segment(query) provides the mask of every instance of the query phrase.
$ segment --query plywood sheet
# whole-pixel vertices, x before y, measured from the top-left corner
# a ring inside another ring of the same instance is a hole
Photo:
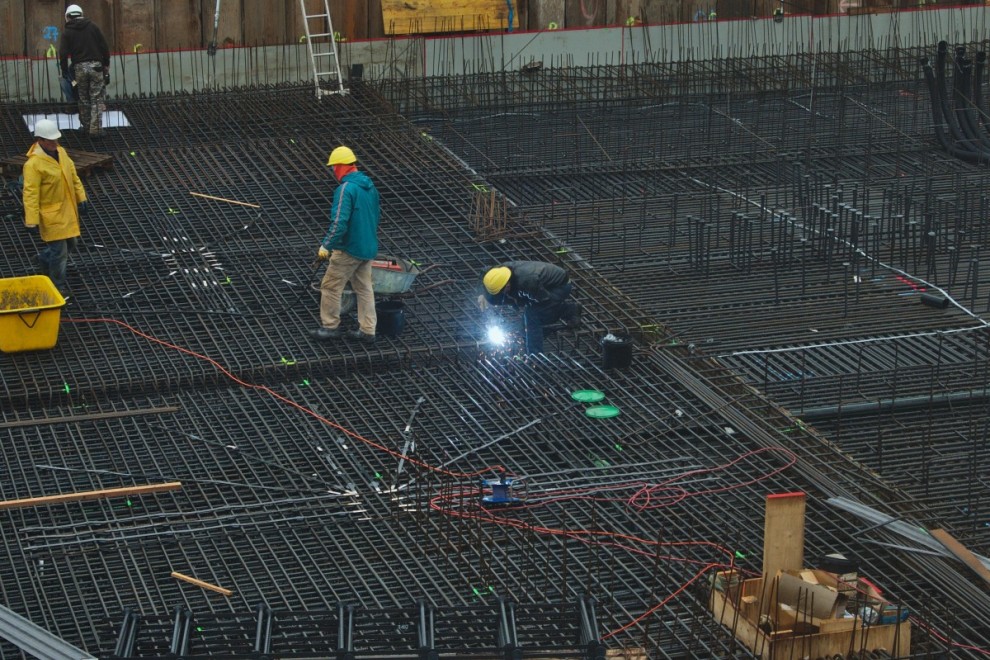
[[[33,57],[44,57],[49,54],[54,54],[55,50],[64,27],[64,5],[60,2],[54,2],[50,0],[33,0],[25,5],[24,21],[24,42],[26,50],[26,55]]]
[[[390,35],[463,32],[505,29],[508,25],[509,9],[504,0],[381,0],[383,21],[385,33]],[[513,11],[513,28],[518,27],[518,18]]]
[[[158,0],[119,0],[117,22],[117,48],[123,52],[128,53],[154,51],[159,48],[156,36],[156,21]]]
[[[367,0],[338,0],[331,4],[331,17],[335,31],[345,40],[361,38],[367,34],[368,28],[368,15],[369,9]]]
[[[116,42],[115,17],[115,0],[87,0],[83,5],[87,17],[100,27],[108,44],[111,53],[119,52],[121,49],[117,48]]]
[[[290,40],[287,36],[287,2],[272,2],[268,0],[243,0],[244,45],[251,46],[284,43]],[[293,11],[299,11],[297,2],[291,2]]]
[[[242,8],[240,2],[221,2],[219,17],[216,13],[216,1],[202,0],[201,7],[201,18],[203,35],[202,44],[207,48],[214,37],[214,26],[216,22],[216,43],[218,48],[222,48],[242,45],[244,41],[242,27]],[[298,2],[292,2],[293,7],[298,11]]]
[[[567,28],[602,26],[615,22],[610,19],[608,9],[608,0],[565,0],[565,23]]]
[[[0,0],[0,16],[5,16],[5,20],[0,21],[0,56],[19,56],[23,54],[25,43],[25,0]]]
[[[158,20],[159,28],[158,34],[161,47],[167,50],[197,48],[202,47],[201,0],[169,0],[160,4]]]
[[[535,30],[546,30],[555,25],[561,28],[565,27],[564,22],[564,0],[530,0],[528,12],[528,21],[526,29]]]

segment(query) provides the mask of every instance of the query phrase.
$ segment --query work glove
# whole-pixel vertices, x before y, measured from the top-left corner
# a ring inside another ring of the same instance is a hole
[[[489,309],[490,305],[487,299],[484,294],[480,294],[477,299],[477,306],[481,312],[485,312]]]
[[[317,260],[325,260],[329,259],[330,255],[330,251],[325,248],[326,247],[321,246],[318,251]]]
[[[79,215],[84,217],[89,216],[90,206],[88,201],[83,201],[78,204]]]

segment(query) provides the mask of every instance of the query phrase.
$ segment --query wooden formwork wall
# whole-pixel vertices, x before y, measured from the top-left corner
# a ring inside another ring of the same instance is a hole
[[[512,0],[516,30],[534,30],[697,21],[713,13],[718,19],[769,17],[781,0]],[[101,26],[114,52],[124,52],[205,48],[212,41],[216,0],[77,0],[89,17]],[[221,0],[217,37],[218,47],[272,45],[298,42],[303,32],[299,0]],[[0,0],[0,56],[46,56],[64,25],[64,9],[72,0]],[[381,0],[329,0],[335,31],[346,40],[386,37]],[[784,4],[789,13],[823,14],[916,6],[919,0],[788,0]],[[472,0],[406,0],[402,5],[427,12],[449,4],[453,11],[475,11]],[[323,0],[306,0],[313,13],[322,13]],[[479,9],[491,2],[476,0]]]
[[[210,44],[214,32],[215,0],[78,0],[88,17],[101,27],[113,52],[125,52],[203,48]],[[304,31],[299,0],[221,0],[216,42],[218,47],[271,45],[298,42]],[[72,3],[62,0],[0,0],[0,48],[0,56],[43,56],[50,51],[64,25],[64,7]],[[383,35],[380,0],[329,0],[335,30],[346,38],[365,38]],[[307,0],[311,13],[322,13],[323,1]]]

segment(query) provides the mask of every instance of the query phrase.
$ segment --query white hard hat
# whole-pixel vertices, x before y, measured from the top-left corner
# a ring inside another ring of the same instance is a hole
[[[66,19],[83,16],[83,11],[81,7],[76,4],[72,4],[67,7],[65,11],[65,17]]]
[[[34,134],[37,137],[50,140],[57,140],[62,136],[55,121],[48,119],[41,119],[36,122]]]

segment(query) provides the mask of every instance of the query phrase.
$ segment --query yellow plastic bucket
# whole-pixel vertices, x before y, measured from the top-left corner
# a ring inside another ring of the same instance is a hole
[[[7,353],[24,351],[50,349],[56,345],[60,321],[61,308],[65,305],[65,300],[48,276],[36,275],[16,278],[0,278],[0,350]]]

